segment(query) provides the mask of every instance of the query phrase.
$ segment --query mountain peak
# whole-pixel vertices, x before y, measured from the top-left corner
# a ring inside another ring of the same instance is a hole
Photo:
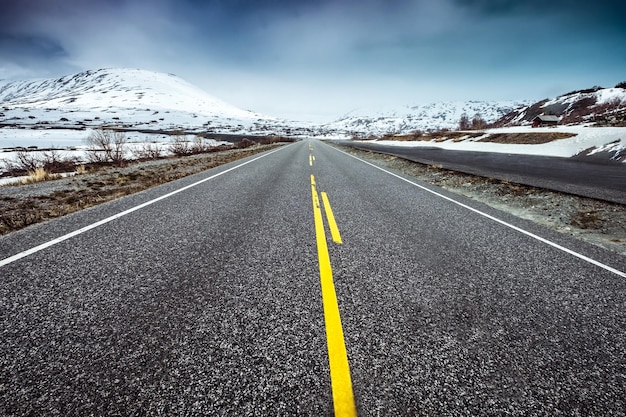
[[[175,75],[138,69],[116,68],[90,70],[54,79],[13,82],[0,87],[0,103],[8,106],[103,110],[115,108],[120,109],[137,109],[148,108],[156,111],[165,110],[186,112],[206,116],[214,116],[241,119],[269,118],[256,113],[239,109],[212,96]]]

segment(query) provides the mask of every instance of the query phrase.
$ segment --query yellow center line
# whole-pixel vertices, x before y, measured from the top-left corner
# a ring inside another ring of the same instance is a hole
[[[309,165],[311,166],[313,165],[313,161],[314,159],[312,155],[309,155]]]
[[[311,183],[314,218],[323,303],[327,341],[332,392],[335,416],[340,417],[353,417],[357,415],[355,406],[348,360],[336,294],[326,239],[321,209],[314,176],[311,174]]]
[[[334,215],[327,196],[326,192],[321,192],[321,195],[325,210],[326,216],[329,226],[331,233],[332,238],[335,243],[342,244],[342,241],[339,230],[336,223]]]

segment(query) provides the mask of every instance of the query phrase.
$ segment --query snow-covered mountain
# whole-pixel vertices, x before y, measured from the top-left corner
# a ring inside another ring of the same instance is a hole
[[[323,126],[328,130],[348,133],[354,136],[381,136],[387,134],[397,134],[410,133],[416,131],[431,131],[445,129],[457,129],[462,115],[467,115],[471,120],[476,114],[488,123],[494,122],[506,114],[518,108],[529,105],[531,101],[499,101],[495,102],[479,101],[470,101],[468,102],[444,102],[415,106],[406,106],[397,110],[373,115],[348,116]]]
[[[237,108],[214,97],[174,75],[136,69],[102,69],[70,75],[56,79],[14,82],[0,86],[0,123],[28,127],[81,127],[112,126],[139,129],[195,129],[233,131],[263,130],[268,126],[283,123],[278,119]]]
[[[114,108],[121,109],[130,109],[149,108],[155,110],[173,110],[204,115],[246,119],[255,119],[265,117],[258,114],[236,108],[209,95],[174,75],[135,69],[104,69],[95,71],[88,71],[51,80],[16,82],[0,87],[0,102],[6,105],[34,108],[45,106],[106,111]]]
[[[513,111],[497,121],[495,125],[501,127],[531,124],[534,118],[540,115],[555,115],[560,117],[560,124],[570,124],[593,123],[600,126],[626,126],[626,84],[620,83],[614,88],[593,87],[589,89],[574,91],[552,99],[545,99]]]

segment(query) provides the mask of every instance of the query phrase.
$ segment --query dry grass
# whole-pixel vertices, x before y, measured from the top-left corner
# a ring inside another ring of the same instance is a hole
[[[60,176],[56,174],[52,174],[43,168],[42,167],[34,169],[36,170],[28,172],[28,177],[23,179],[20,184],[30,184],[59,178]]]
[[[87,173],[88,171],[86,165],[79,165],[76,169],[76,175],[82,175]]]
[[[530,133],[502,133],[490,134],[489,136],[479,140],[479,142],[486,142],[506,144],[542,144],[551,142],[556,140],[569,138],[577,135],[576,134],[563,132],[532,132]]]
[[[481,131],[472,132],[454,131],[437,131],[439,132],[423,133],[419,132],[417,133],[402,135],[389,135],[380,139],[383,140],[408,141],[430,141],[441,142],[451,140],[458,142],[464,140],[483,136],[485,133]]]

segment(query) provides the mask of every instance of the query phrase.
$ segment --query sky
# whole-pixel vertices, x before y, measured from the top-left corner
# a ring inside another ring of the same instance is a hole
[[[212,95],[241,108],[288,119],[327,122],[348,114],[364,114],[412,105],[444,101],[491,100],[538,100],[597,85],[609,87],[626,80],[626,1],[552,0],[157,0],[0,0],[0,81],[58,77],[90,69],[128,67],[176,74]]]

